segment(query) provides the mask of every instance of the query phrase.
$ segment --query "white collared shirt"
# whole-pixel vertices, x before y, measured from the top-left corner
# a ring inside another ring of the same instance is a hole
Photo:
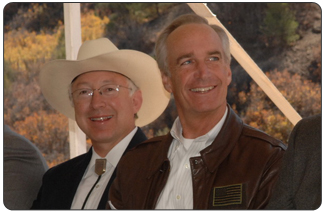
[[[91,193],[84,208],[85,209],[97,209],[102,196],[111,177],[120,159],[136,132],[138,128],[136,126],[133,131],[132,131],[111,150],[106,156],[106,172],[102,176],[98,183]],[[95,172],[95,163],[96,159],[102,159],[92,148],[92,157],[89,164],[79,185],[74,197],[71,207],[71,209],[81,209],[87,195],[92,187],[95,183],[99,176]]]
[[[206,134],[197,138],[193,139],[187,139],[183,137],[182,132],[182,127],[179,118],[176,119],[173,125],[170,133],[174,139],[173,140],[168,152],[168,159],[170,160],[170,164],[171,168],[168,180],[164,188],[161,193],[155,209],[193,209],[193,195],[192,182],[191,169],[189,159],[192,157],[200,156],[200,151],[204,149],[210,145],[215,139],[223,125],[225,121],[228,110],[226,106],[226,110],[221,120]]]

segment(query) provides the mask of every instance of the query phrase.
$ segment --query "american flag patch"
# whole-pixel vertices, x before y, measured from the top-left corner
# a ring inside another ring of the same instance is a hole
[[[235,185],[231,185],[219,187],[214,187],[213,194],[213,205],[214,207],[221,206],[233,205],[242,204],[242,192],[243,188],[242,184],[233,184]]]

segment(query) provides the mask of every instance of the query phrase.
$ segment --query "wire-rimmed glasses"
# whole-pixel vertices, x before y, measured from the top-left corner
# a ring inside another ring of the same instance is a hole
[[[74,91],[71,93],[72,97],[75,101],[87,101],[91,99],[93,94],[95,90],[98,90],[99,94],[100,94],[106,97],[113,97],[117,96],[120,88],[125,88],[131,90],[133,89],[131,88],[119,85],[106,84],[97,89],[84,88],[78,89]]]

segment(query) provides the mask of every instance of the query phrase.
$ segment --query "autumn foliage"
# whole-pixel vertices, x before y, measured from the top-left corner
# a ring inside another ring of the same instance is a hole
[[[241,104],[247,104],[246,110],[241,115],[245,123],[262,130],[275,137],[276,138],[286,142],[293,126],[290,122],[265,94],[255,82],[252,82],[249,93],[241,92],[239,94],[239,100]],[[316,114],[321,113],[321,88],[320,84],[313,83],[313,82],[304,78],[297,74],[292,74],[285,70],[281,71],[275,70],[266,74],[282,94],[298,112],[303,117],[305,117]]]
[[[4,123],[10,126],[17,132],[33,142],[41,151],[45,157],[50,167],[69,159],[68,126],[68,118],[53,109],[42,96],[38,81],[38,77],[40,69],[47,61],[54,59],[58,55],[63,55],[57,53],[59,44],[61,45],[64,27],[60,21],[52,33],[29,31],[25,29],[11,30],[4,34],[4,51],[5,69],[4,74],[5,78],[4,85]],[[82,39],[83,41],[102,37],[106,25],[109,21],[108,17],[100,18],[96,16],[92,10],[87,13],[82,15],[81,19],[82,23]],[[33,10],[38,10],[39,5],[35,4]],[[29,10],[27,13],[34,12]]]
[[[47,61],[59,58],[64,58],[64,24],[59,20],[51,29],[32,30],[22,27],[7,27],[4,36],[4,123],[10,126],[13,130],[31,140],[43,153],[50,167],[69,159],[68,119],[50,106],[44,98],[39,87],[38,78],[40,69]],[[239,105],[241,109],[237,112],[247,124],[262,130],[282,141],[286,142],[293,126],[290,122],[255,83],[251,82],[245,90],[236,92],[237,100],[231,106],[235,109]],[[302,117],[313,115],[321,112],[321,84],[314,80],[312,81],[309,77],[290,72],[286,70],[273,70],[266,73],[270,79]],[[110,19],[100,12],[100,18],[97,11],[92,9],[82,11],[81,21],[82,25],[82,41],[88,40],[106,36],[106,27],[110,24]],[[164,134],[168,132],[176,115],[174,102],[172,100],[170,105],[158,120],[143,128],[149,137]],[[23,18],[32,17],[44,10],[41,4],[34,3],[32,8],[25,11]],[[159,13],[158,4],[151,4],[155,18]],[[127,30],[127,25],[114,25],[120,31]],[[319,58],[318,63],[318,70],[314,70],[314,73],[320,73],[321,62]],[[144,22],[151,16],[142,14]],[[121,14],[114,19],[120,19]],[[136,32],[141,32],[139,27]],[[138,3],[137,7],[142,5]]]

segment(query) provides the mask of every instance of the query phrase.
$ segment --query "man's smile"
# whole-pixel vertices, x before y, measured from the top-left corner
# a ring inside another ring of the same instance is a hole
[[[89,119],[92,121],[105,121],[110,119],[114,116],[103,116],[101,117],[93,117]]]
[[[209,91],[215,88],[217,86],[210,86],[208,87],[194,88],[190,89],[190,91],[198,93],[204,93]]]

